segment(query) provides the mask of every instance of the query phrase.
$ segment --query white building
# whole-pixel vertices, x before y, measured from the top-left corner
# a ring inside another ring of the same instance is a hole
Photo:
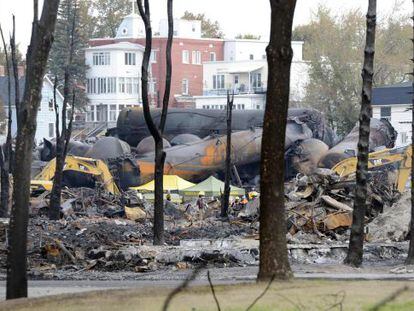
[[[390,121],[392,125],[398,133],[398,136],[396,142],[396,147],[404,146],[411,143],[412,132],[411,128],[412,120],[412,113],[411,109],[412,105],[412,88],[411,81],[399,84],[375,88],[373,90],[373,96],[372,100],[373,110],[373,118],[384,118]]]
[[[229,62],[245,61],[249,61],[266,60],[266,48],[269,43],[268,41],[255,40],[239,39],[230,40],[226,39],[224,46],[224,61]],[[293,52],[293,61],[302,61],[303,57],[302,56],[303,45],[305,43],[301,41],[292,41],[291,45]]]
[[[197,20],[192,20],[174,19],[174,25],[173,36],[176,37],[190,39],[201,39],[201,21]],[[164,38],[168,37],[168,19],[162,19],[159,23],[159,36]]]
[[[43,82],[42,93],[42,97],[37,116],[37,125],[35,137],[36,142],[40,143],[44,138],[51,139],[55,137],[55,125],[56,119],[54,107],[52,100],[53,98],[53,84],[49,78],[45,75]],[[4,106],[6,115],[7,115],[8,100],[7,81],[7,76],[0,76],[0,99]],[[16,110],[14,104],[14,82],[12,81],[12,136],[15,136],[17,132],[17,127]],[[59,91],[57,91],[57,103],[60,110],[59,114],[61,117],[61,111],[63,104],[63,97]],[[20,96],[23,97],[25,79],[23,76],[19,81]]]
[[[234,104],[236,109],[264,109],[266,98],[268,69],[265,50],[267,43],[262,41],[254,40],[232,40],[224,42],[224,61],[203,62],[203,96],[195,96],[196,108],[201,109],[225,109],[226,105],[226,96],[227,90],[233,90],[235,94]],[[299,102],[305,97],[305,88],[308,81],[308,63],[302,60],[302,52],[303,42],[292,42],[292,47],[294,55],[291,67],[291,79],[290,83],[291,89],[290,100],[293,102]]]
[[[104,122],[115,123],[120,111],[125,107],[137,106],[141,105],[140,85],[141,69],[144,47],[138,44],[127,42],[119,42],[119,43],[87,48],[85,52],[86,63],[89,67],[87,74],[87,92],[89,100],[87,118],[87,122],[106,123]]]

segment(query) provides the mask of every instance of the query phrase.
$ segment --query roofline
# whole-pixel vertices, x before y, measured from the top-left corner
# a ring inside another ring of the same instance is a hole
[[[47,75],[45,75],[44,78],[53,88],[54,86],[54,84],[53,83]],[[64,98],[63,96],[57,88],[56,90],[56,94],[63,100]]]
[[[113,50],[125,50],[125,47],[121,47],[115,46],[122,43],[129,45],[131,45],[131,49],[134,48],[143,51],[145,50],[145,47],[138,43],[135,43],[122,41],[120,42],[116,42],[103,45],[93,46],[85,48],[84,49],[85,51],[90,50],[100,50],[104,49]]]

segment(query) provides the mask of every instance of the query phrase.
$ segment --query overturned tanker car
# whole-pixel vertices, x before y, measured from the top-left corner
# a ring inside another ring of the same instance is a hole
[[[226,136],[214,136],[192,143],[166,148],[165,174],[173,174],[192,181],[197,181],[213,174],[219,174],[223,172],[225,164]],[[328,144],[314,137],[315,133],[306,124],[295,117],[289,117],[287,124],[285,145],[286,175],[288,179],[299,173],[309,174],[319,166],[323,166],[323,158],[339,149],[336,145],[330,151]],[[237,169],[238,174],[243,181],[248,182],[256,178],[259,173],[259,169],[261,146],[262,128],[233,132],[232,137],[232,163]],[[373,119],[371,125],[372,149],[391,147],[395,141],[395,129],[386,121]],[[140,156],[137,161],[137,166],[140,172],[140,182],[144,183],[152,179],[154,168],[154,153],[150,152]],[[357,146],[357,139],[353,134],[357,127],[338,145]],[[346,158],[349,154],[344,150],[344,156],[332,160],[338,159],[337,163]]]
[[[168,112],[164,136],[169,141],[173,141],[176,136],[183,134],[192,134],[191,138],[187,136],[186,140],[197,141],[197,137],[204,138],[212,134],[223,135],[226,131],[226,110],[187,109],[171,108]],[[117,128],[109,132],[109,135],[116,135],[121,139],[129,143],[132,147],[136,147],[142,140],[150,135],[144,117],[142,108],[127,108],[121,111],[117,121]],[[332,147],[336,142],[336,137],[334,131],[328,127],[323,115],[316,110],[312,109],[293,108],[289,110],[289,118],[294,118],[299,122],[305,123],[312,133],[312,137],[324,141],[328,146]],[[234,110],[232,117],[232,130],[233,132],[262,127],[264,114],[264,110]],[[156,124],[160,121],[161,109],[153,109],[151,113]],[[287,132],[288,138],[292,141],[297,141],[295,135],[301,134],[294,131]],[[172,145],[177,145],[174,141]]]

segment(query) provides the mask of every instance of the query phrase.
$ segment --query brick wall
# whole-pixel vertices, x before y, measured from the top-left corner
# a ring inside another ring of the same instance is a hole
[[[203,94],[203,69],[202,65],[192,64],[192,51],[201,51],[201,63],[210,61],[210,52],[216,52],[216,61],[220,61],[224,59],[224,41],[217,39],[190,39],[174,38],[172,49],[172,57],[173,71],[171,87],[170,106],[180,105],[174,99],[174,95],[182,95],[182,80],[186,78],[189,82],[189,96],[199,96]],[[167,38],[153,38],[152,49],[157,51],[157,62],[152,64],[152,72],[153,76],[156,80],[156,91],[160,96],[159,101],[161,104],[165,86],[166,63],[165,56]],[[90,40],[90,46],[97,46],[116,43],[124,41],[145,45],[145,38],[139,39],[108,39]],[[182,56],[183,50],[189,50],[189,64],[182,63]]]

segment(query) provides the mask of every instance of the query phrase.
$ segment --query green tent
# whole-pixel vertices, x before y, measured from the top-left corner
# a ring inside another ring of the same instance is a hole
[[[212,176],[203,181],[191,187],[185,189],[179,192],[184,196],[184,200],[191,197],[197,197],[200,192],[204,192],[205,196],[210,197],[216,197],[221,195],[224,191],[224,182],[223,182]],[[230,195],[235,196],[241,196],[245,194],[245,190],[231,185]]]

